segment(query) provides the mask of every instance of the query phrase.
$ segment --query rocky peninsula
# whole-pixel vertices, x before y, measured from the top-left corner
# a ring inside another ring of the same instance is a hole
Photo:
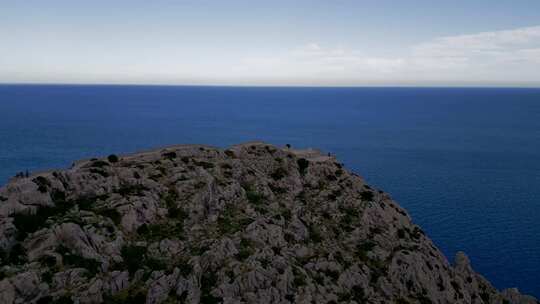
[[[457,253],[454,263],[450,263],[422,230],[388,194],[367,185],[361,177],[348,171],[333,157],[314,150],[298,150],[256,142],[222,149],[199,145],[180,145],[136,154],[78,161],[70,169],[19,176],[0,189],[0,303],[326,303],[437,303],[520,304],[539,303],[533,297],[521,295],[516,288],[499,291],[473,270],[465,253]]]

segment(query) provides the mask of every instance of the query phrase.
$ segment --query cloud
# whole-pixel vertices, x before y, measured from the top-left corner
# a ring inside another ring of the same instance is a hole
[[[468,35],[462,35],[438,38],[428,42],[413,46],[413,62],[432,61],[439,61],[444,68],[461,68],[469,66],[477,67],[501,64],[524,62],[538,62],[538,50],[540,50],[540,26],[511,30],[489,32],[485,32]],[[435,68],[440,67],[436,65],[430,67]]]
[[[138,40],[127,43],[114,41],[75,40],[76,36],[55,34],[32,36],[27,33],[12,34],[0,27],[0,37],[3,32],[6,40],[0,51],[0,81],[13,82],[91,82],[197,84],[266,84],[289,85],[370,85],[374,84],[395,85],[405,84],[418,85],[484,85],[495,84],[540,86],[540,25],[523,28],[440,37],[410,45],[388,48],[384,54],[366,47],[361,49],[338,45],[329,45],[315,42],[294,47],[280,46],[274,41],[269,43],[267,50],[260,44],[251,45],[217,42],[203,45],[170,39],[166,41],[157,40],[154,44]]]
[[[342,48],[344,47],[330,48],[326,48],[315,43],[311,43],[304,46],[287,51],[280,54],[276,54],[265,56],[254,56],[245,58],[239,65],[239,71],[248,71],[252,73],[274,77],[286,76],[289,77],[307,77],[311,78],[322,77],[326,78],[333,77],[345,78],[346,77],[357,77],[368,78],[373,74],[382,76],[390,74],[401,67],[403,60],[399,58],[387,58],[372,56],[367,56],[358,51]]]
[[[514,84],[527,82],[540,84],[540,26],[509,30],[486,32],[472,34],[441,37],[404,48],[401,56],[383,57],[357,50],[340,47],[324,47],[316,43],[311,43],[301,47],[270,55],[246,57],[239,65],[237,71],[268,78],[308,79],[322,82],[356,84],[379,82],[407,83],[412,82],[479,83],[502,83]]]
[[[473,54],[496,54],[513,50],[517,50],[529,46],[534,45],[540,48],[540,26],[511,30],[488,32],[484,32],[475,34],[454,36],[437,38],[429,42],[418,45],[414,47],[416,53],[419,55],[462,56],[467,56]]]

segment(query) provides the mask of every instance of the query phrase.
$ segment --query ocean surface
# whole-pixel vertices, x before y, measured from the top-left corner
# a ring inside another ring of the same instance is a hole
[[[76,159],[135,151],[177,143],[201,143],[222,147],[246,141],[261,140],[278,145],[290,144],[296,147],[315,147],[334,154],[350,169],[365,177],[369,183],[390,193],[412,216],[452,261],[456,251],[463,250],[470,256],[474,268],[500,288],[517,286],[524,292],[540,296],[540,89],[446,88],[250,88],[227,87],[0,85],[0,184],[4,184],[18,171],[66,168]]]

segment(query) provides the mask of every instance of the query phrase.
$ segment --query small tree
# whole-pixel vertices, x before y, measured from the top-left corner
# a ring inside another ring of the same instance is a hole
[[[108,156],[108,161],[111,163],[115,163],[119,161],[119,159],[117,155],[113,154],[112,154]]]
[[[297,162],[299,169],[300,174],[303,175],[306,173],[306,169],[307,169],[309,165],[309,161],[304,158],[301,158],[297,160]]]

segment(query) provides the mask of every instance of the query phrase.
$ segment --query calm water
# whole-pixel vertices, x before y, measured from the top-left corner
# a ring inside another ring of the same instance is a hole
[[[203,143],[224,147],[231,144],[252,140],[261,140],[280,145],[289,143],[297,147],[317,147],[336,154],[349,168],[364,176],[370,183],[391,193],[411,214],[451,260],[456,251],[463,250],[469,254],[475,268],[500,288],[518,286],[523,291],[540,296],[540,90],[530,89],[307,88],[160,87],[98,86],[9,86],[0,86],[0,184],[4,183],[18,171],[68,167],[73,160],[85,157],[135,151],[152,147],[180,143]]]

